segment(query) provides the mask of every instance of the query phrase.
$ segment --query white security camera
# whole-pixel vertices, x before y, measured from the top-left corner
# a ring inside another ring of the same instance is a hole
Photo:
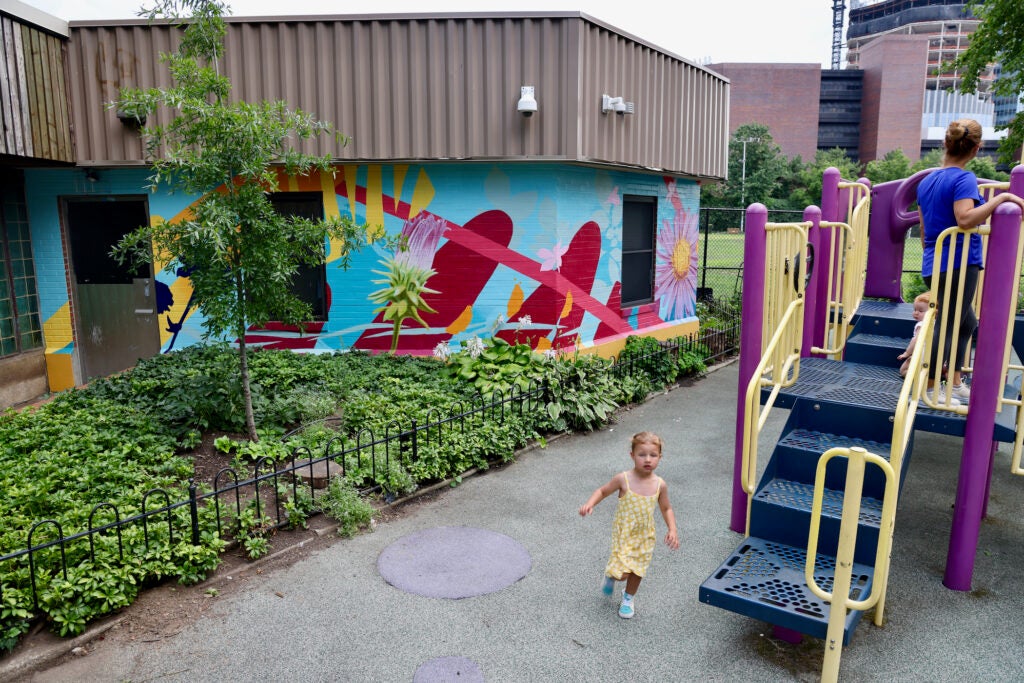
[[[533,115],[538,109],[538,105],[534,95],[534,86],[521,86],[521,97],[518,102],[517,107],[517,111],[527,118]]]

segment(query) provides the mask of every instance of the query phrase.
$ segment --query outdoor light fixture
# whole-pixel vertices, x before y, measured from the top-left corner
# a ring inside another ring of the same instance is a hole
[[[85,170],[85,179],[91,183],[95,183],[99,181],[99,173],[94,169],[90,168]]]
[[[604,94],[602,97],[601,114],[606,114],[612,111],[620,115],[634,113],[634,102],[625,102],[622,96],[614,97]]]
[[[525,119],[530,117],[538,110],[538,105],[534,95],[535,90],[534,86],[521,86],[521,97],[518,102],[517,106],[517,110]]]

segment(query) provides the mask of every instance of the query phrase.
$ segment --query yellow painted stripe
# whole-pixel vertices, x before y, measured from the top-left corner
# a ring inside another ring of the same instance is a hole
[[[414,217],[429,205],[435,194],[435,190],[425,170],[420,169],[410,206],[410,218]]]
[[[367,235],[372,240],[384,235],[384,219],[382,185],[382,166],[376,165],[368,167],[367,172],[366,203],[366,213]]]

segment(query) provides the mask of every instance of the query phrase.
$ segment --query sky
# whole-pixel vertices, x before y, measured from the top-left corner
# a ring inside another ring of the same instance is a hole
[[[365,4],[347,3],[336,0],[228,0],[232,17],[254,16],[466,12],[580,11],[677,55],[702,64],[728,62],[818,63],[830,68],[832,48],[832,0],[619,0],[578,0],[557,4],[549,0],[523,0],[499,3],[488,0],[433,0],[427,3],[410,0],[376,0]],[[19,0],[62,20],[135,18],[142,0]]]

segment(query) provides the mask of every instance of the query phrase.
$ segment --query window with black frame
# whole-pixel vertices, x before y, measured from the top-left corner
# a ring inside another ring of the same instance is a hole
[[[653,302],[657,198],[650,196],[635,196],[625,195],[623,199],[621,274],[621,304],[625,307]]]
[[[312,306],[314,322],[327,320],[326,265],[322,263],[316,266],[300,266],[292,284],[292,293]],[[324,220],[323,199],[322,193],[310,192],[279,192],[270,194],[270,200],[276,211],[285,216],[294,216],[316,221]]]

